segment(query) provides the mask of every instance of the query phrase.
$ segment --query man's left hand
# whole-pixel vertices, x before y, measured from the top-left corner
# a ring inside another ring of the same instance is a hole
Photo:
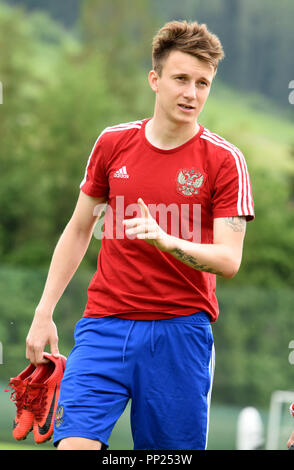
[[[125,232],[127,236],[135,235],[137,239],[141,239],[153,245],[162,251],[168,251],[172,249],[173,245],[172,236],[168,235],[158,224],[151,214],[147,206],[140,197],[137,202],[140,208],[141,212],[141,217],[137,217],[130,219],[125,219],[123,223],[126,229]]]

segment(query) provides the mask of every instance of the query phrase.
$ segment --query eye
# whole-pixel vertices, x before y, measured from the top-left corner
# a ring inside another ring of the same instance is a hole
[[[176,76],[176,80],[180,81],[184,81],[185,79],[186,78],[182,76],[178,76],[177,78]]]
[[[202,79],[199,83],[202,87],[204,87],[208,86],[207,82],[203,81]]]

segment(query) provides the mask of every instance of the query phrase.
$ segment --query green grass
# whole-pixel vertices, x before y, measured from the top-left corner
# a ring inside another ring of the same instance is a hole
[[[210,429],[208,441],[208,450],[234,450],[236,446],[236,440],[237,422],[239,414],[242,408],[235,406],[222,405],[212,402],[210,414]],[[55,450],[52,441],[37,445],[34,441],[34,437],[31,432],[24,441],[14,441],[12,434],[12,422],[15,415],[15,406],[11,403],[7,394],[0,392],[0,450]],[[130,423],[130,402],[125,411],[116,424],[109,440],[109,450],[133,450],[133,444]],[[267,411],[259,410],[262,414],[262,418],[266,431],[267,415]],[[283,435],[283,440],[281,448],[283,448],[286,437],[290,430],[287,428]],[[289,419],[288,410],[284,421],[291,426],[292,422],[288,423]]]
[[[42,448],[40,447],[26,445],[20,442],[18,443],[19,442],[14,443],[0,442],[0,450],[42,450]],[[46,450],[48,450],[47,448]]]
[[[226,449],[231,450],[235,448],[236,428],[237,419],[240,409],[237,407],[232,407],[216,405],[212,407],[210,417],[210,429],[208,446],[208,450]],[[133,450],[133,444],[129,419],[130,409],[130,403],[121,417],[118,421],[113,431],[109,441],[109,450]],[[3,428],[1,435],[0,450],[55,450],[51,441],[40,445],[35,444],[32,433],[30,433],[25,441],[13,442],[11,429],[7,427],[5,432]],[[224,422],[225,424],[225,433],[224,430]],[[8,442],[3,442],[7,439]]]

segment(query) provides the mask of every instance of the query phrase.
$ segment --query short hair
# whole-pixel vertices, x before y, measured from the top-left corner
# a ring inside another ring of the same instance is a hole
[[[206,24],[200,24],[196,22],[178,21],[172,21],[165,24],[157,33],[153,38],[152,47],[152,61],[153,69],[161,76],[163,64],[171,51],[175,50],[187,53],[212,66],[216,74],[219,61],[224,58],[224,53],[222,45],[218,37],[209,31]]]

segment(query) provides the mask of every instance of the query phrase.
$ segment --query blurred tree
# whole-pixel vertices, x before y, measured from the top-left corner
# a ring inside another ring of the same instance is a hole
[[[224,46],[226,57],[220,66],[218,74],[223,81],[240,92],[249,91],[258,92],[270,98],[289,110],[289,117],[293,119],[293,114],[289,109],[288,94],[288,83],[294,79],[294,60],[291,52],[294,42],[294,31],[293,27],[294,5],[293,0],[282,0],[278,3],[274,0],[245,0],[213,0],[204,2],[200,0],[182,0],[179,4],[178,0],[162,0],[158,2],[154,1],[153,6],[163,20],[180,19],[196,20],[207,24],[209,29],[219,36]]]
[[[134,3],[132,0],[92,0],[84,0],[82,4],[81,15],[78,26],[84,47],[85,57],[103,54],[108,82],[113,94],[121,94],[128,103],[129,109],[137,113],[137,99],[141,92],[141,82],[138,78],[142,73],[142,67],[151,68],[151,43],[159,20],[151,13],[150,2],[146,0],[139,0]]]
[[[23,6],[29,10],[46,10],[52,17],[75,30],[76,24],[80,25],[85,42],[93,45],[95,50],[102,44],[109,60],[116,64],[124,63],[124,56],[130,54],[135,57],[134,51],[129,48],[135,47],[145,62],[149,64],[149,51],[145,46],[157,28],[170,19],[188,19],[207,23],[209,28],[220,37],[225,47],[226,59],[221,65],[219,72],[221,78],[227,83],[240,90],[260,92],[288,108],[288,85],[294,76],[294,67],[293,56],[290,52],[294,42],[294,31],[292,26],[294,11],[293,0],[282,0],[278,3],[274,0],[245,0],[214,0],[203,2],[199,0],[182,0],[179,4],[178,0],[142,0],[135,2],[131,0],[112,0],[107,2],[103,0],[69,0],[65,2],[40,0],[5,0],[10,4]],[[130,43],[129,38],[133,38],[133,44]]]
[[[16,245],[16,239],[22,229],[28,215],[27,210],[32,201],[27,190],[31,185],[28,170],[30,163],[23,151],[23,143],[27,138],[27,126],[31,125],[34,115],[36,101],[35,95],[41,87],[38,79],[27,58],[32,56],[34,52],[34,46],[28,26],[23,21],[23,15],[19,12],[12,13],[7,9],[2,9],[0,19],[1,26],[0,41],[2,52],[0,61],[1,67],[1,79],[3,86],[4,103],[1,107],[0,133],[2,142],[5,142],[5,146],[1,146],[1,173],[0,196],[1,230],[1,253],[3,257],[14,249]]]
[[[24,6],[29,11],[36,10],[45,11],[49,13],[56,21],[62,22],[65,26],[70,27],[74,25],[76,21],[79,14],[80,0],[67,0],[62,2],[59,0],[50,0],[48,3],[48,0],[6,0],[9,4],[17,6]]]
[[[294,322],[292,313],[294,300],[293,290],[279,287],[275,289],[256,287],[249,279],[247,284],[239,287],[221,287],[218,291],[218,295],[220,307],[220,316],[213,328],[215,340],[217,364],[214,382],[214,388],[213,395],[215,400],[226,403],[268,407],[272,391],[277,390],[293,390],[293,369],[288,360],[289,351],[288,346],[293,337]]]

